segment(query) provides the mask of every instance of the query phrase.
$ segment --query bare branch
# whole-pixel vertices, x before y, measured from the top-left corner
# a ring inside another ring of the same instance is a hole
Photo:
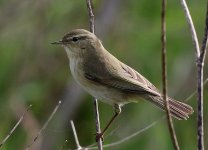
[[[111,132],[106,135],[105,134],[105,139],[109,138],[110,137],[115,134],[119,127],[116,128],[111,131]],[[91,144],[85,147],[93,147],[97,144],[95,143],[93,143]]]
[[[181,4],[185,13],[186,19],[187,21],[191,32],[193,44],[195,49],[196,59],[197,61],[197,59],[200,55],[200,51],[199,44],[196,32],[191,16],[185,0],[181,0]]]
[[[92,6],[92,0],[86,0],[87,4],[88,14],[89,14],[90,30],[93,34],[95,30],[94,20],[94,16],[92,8],[93,4]],[[99,114],[98,103],[96,98],[94,98],[94,105],[95,113],[96,127],[96,131],[97,133],[101,133],[100,125]],[[102,143],[102,139],[100,139],[102,138],[98,139],[97,144],[98,142],[98,149],[101,150],[103,149]]]
[[[60,100],[56,106],[48,119],[40,130],[37,134],[35,138],[33,139],[32,143],[29,144],[26,148],[26,150],[29,150],[31,147],[35,142],[38,138],[39,136],[42,132],[47,126],[48,124],[51,120],[57,111],[61,103],[61,102]]]
[[[104,148],[107,148],[115,146],[123,143],[142,133],[146,131],[154,126],[162,120],[165,119],[165,116],[164,116],[159,119],[153,122],[149,125],[142,129],[136,132],[135,132],[132,134],[120,140],[109,144],[103,145]],[[88,147],[88,150],[92,150],[98,148],[96,147]]]
[[[198,107],[198,111],[197,109],[198,115],[197,119],[198,121],[197,134],[198,144],[198,148],[199,150],[203,150],[204,148],[204,135],[203,116],[203,73],[204,61],[207,47],[208,21],[208,5],[207,3],[206,21],[205,27],[204,38],[202,44],[201,50],[200,52],[199,45],[199,44],[194,26],[185,0],[181,0],[181,3],[186,15],[187,20],[189,24],[190,29],[192,34],[192,38],[196,52],[197,71],[197,84],[198,102],[197,100]]]
[[[12,129],[9,133],[3,140],[0,144],[0,147],[4,146],[3,145],[13,133],[22,121],[24,117],[28,111],[32,106],[33,105],[29,105],[29,106],[20,118],[19,120]]]
[[[175,150],[179,150],[180,149],[178,143],[173,123],[172,118],[170,114],[169,102],[167,94],[167,71],[166,54],[166,0],[162,0],[162,5],[161,22],[161,28],[162,36],[161,34],[162,50],[162,72],[163,90],[163,98],[165,102],[166,111],[167,115],[167,121],[170,135],[172,140],[172,144],[173,144]]]
[[[81,150],[82,148],[79,143],[78,137],[76,131],[73,121],[73,120],[70,121],[72,129],[74,136],[77,147],[77,150]]]
[[[200,61],[202,64],[203,65],[205,59],[207,48],[207,43],[208,45],[207,41],[208,43],[207,37],[208,39],[208,1],[207,4],[207,8],[206,12],[205,27],[204,36],[201,49],[200,57]]]
[[[94,98],[94,107],[95,113],[96,127],[96,131],[97,133],[101,133],[100,124],[99,113],[98,102],[96,98]],[[102,141],[101,137],[100,140],[99,138],[97,142],[98,144],[98,149],[101,150],[103,149]]]
[[[198,125],[197,132],[198,146],[198,150],[204,150],[204,126],[203,119],[204,121],[203,114],[203,76],[204,62],[207,49],[208,27],[208,1],[207,3],[206,18],[205,23],[205,27],[204,36],[202,44],[200,56],[198,56],[197,63],[197,83],[198,93],[198,112],[197,123]]]
[[[92,0],[86,0],[87,4],[88,11],[89,17],[90,31],[90,32],[95,33],[95,29],[94,20],[94,16],[92,8],[93,7],[92,4]]]

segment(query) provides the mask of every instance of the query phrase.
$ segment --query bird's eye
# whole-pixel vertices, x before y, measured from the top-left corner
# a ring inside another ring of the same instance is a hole
[[[75,42],[79,40],[79,38],[77,37],[73,37],[72,40],[73,41]]]

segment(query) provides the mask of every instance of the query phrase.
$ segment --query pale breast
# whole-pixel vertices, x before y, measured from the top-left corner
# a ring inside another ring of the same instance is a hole
[[[104,102],[112,105],[116,103],[122,103],[126,102],[126,97],[121,93],[116,90],[112,89],[109,89],[109,87],[106,87],[102,85],[96,84],[89,80],[85,78],[84,73],[81,68],[82,68],[82,63],[80,59],[76,59],[70,58],[70,69],[72,74],[74,78],[78,83],[80,85],[90,94],[94,97]]]

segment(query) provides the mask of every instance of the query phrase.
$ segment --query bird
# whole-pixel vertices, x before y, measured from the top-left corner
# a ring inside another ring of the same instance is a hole
[[[102,138],[105,132],[109,127],[116,117],[121,113],[122,107],[124,105],[131,102],[137,102],[141,100],[146,100],[164,111],[166,109],[165,104],[162,93],[149,81],[145,77],[135,70],[119,60],[108,51],[104,47],[100,39],[94,34],[84,29],[75,29],[70,32],[66,34],[59,40],[52,43],[53,44],[58,44],[63,46],[66,52],[69,59],[69,64],[72,75],[79,85],[86,91],[91,95],[97,99],[114,107],[115,113],[107,125],[101,133],[97,133],[96,137],[96,141],[100,138]],[[169,97],[167,97],[169,104],[169,108],[171,116],[179,120],[186,120],[193,112],[193,108],[187,104],[175,100]]]

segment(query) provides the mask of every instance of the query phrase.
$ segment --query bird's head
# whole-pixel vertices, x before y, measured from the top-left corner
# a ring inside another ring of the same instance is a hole
[[[99,39],[92,33],[86,30],[82,29],[75,29],[65,35],[64,36],[63,38],[58,41],[53,42],[52,44],[59,44],[63,46],[68,54],[77,54],[88,51],[92,51],[96,49],[97,46],[100,46],[101,43]]]

